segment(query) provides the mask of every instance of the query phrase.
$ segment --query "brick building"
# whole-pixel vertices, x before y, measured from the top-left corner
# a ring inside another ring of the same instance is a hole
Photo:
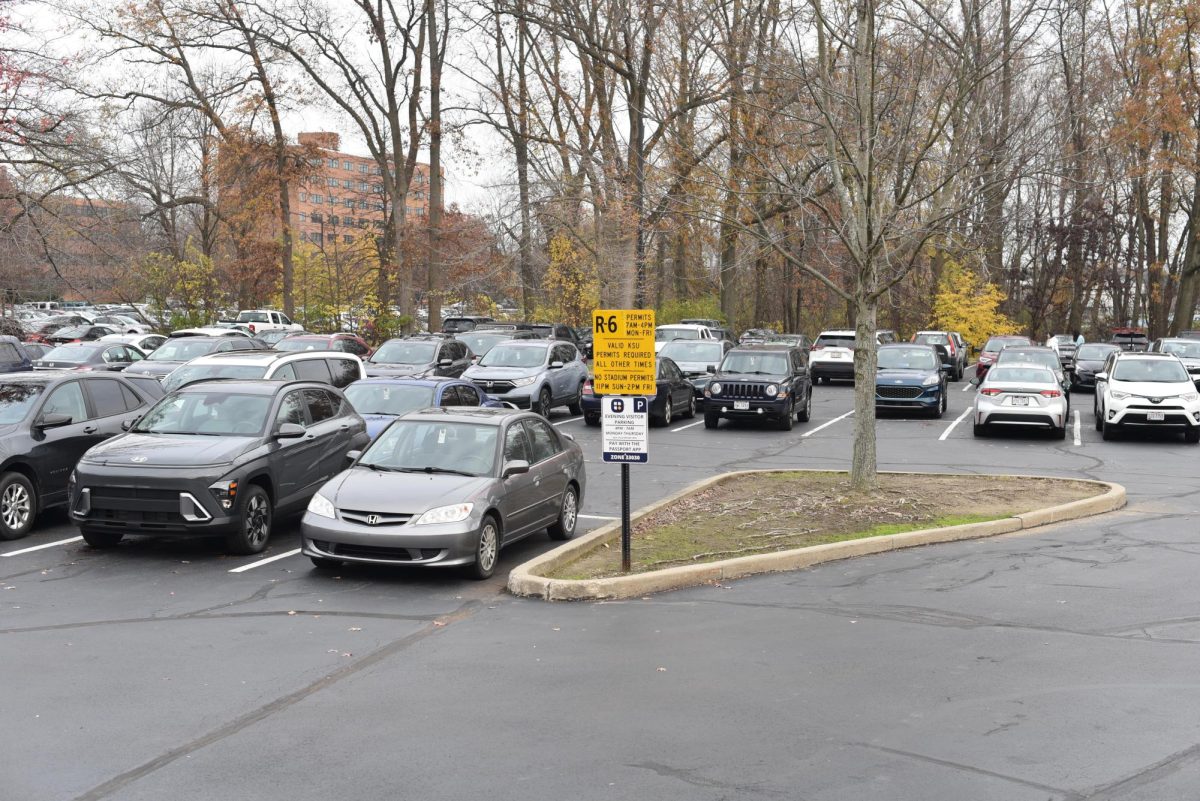
[[[354,242],[364,230],[377,230],[382,227],[388,209],[382,186],[380,168],[373,158],[339,152],[340,136],[330,132],[305,132],[298,135],[299,144],[317,148],[322,156],[320,165],[313,161],[314,175],[304,182],[292,186],[290,201],[294,236],[295,240],[325,247]],[[422,220],[428,212],[428,165],[416,164],[407,199],[406,213],[409,219]]]

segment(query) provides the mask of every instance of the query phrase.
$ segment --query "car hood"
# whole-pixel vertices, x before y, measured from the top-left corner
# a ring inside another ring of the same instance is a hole
[[[138,374],[155,376],[168,375],[180,366],[183,362],[160,360],[145,360],[135,363],[126,368],[126,372],[130,374]]]
[[[1104,362],[1100,360],[1077,360],[1074,364],[1075,370],[1084,370],[1090,372],[1096,372],[1100,370]]]
[[[935,371],[924,369],[908,369],[886,368],[877,370],[876,379],[876,384],[905,385],[919,385],[930,377],[936,375]]]
[[[1169,397],[1187,393],[1195,393],[1195,387],[1191,381],[1171,382],[1133,382],[1110,379],[1108,385],[1110,390],[1127,393],[1149,398],[1158,397]]]
[[[712,378],[712,380],[728,383],[733,382],[779,383],[786,380],[786,377],[781,375],[765,375],[717,372]]]
[[[339,508],[393,514],[418,514],[434,507],[470,501],[487,488],[495,479],[489,476],[475,477],[442,474],[386,473],[354,466],[330,481],[320,492]]]
[[[543,370],[542,366],[526,367],[488,367],[475,365],[468,368],[463,374],[463,378],[469,380],[503,380],[533,376],[538,374]]]
[[[432,370],[435,366],[429,363],[424,364],[378,363],[368,361],[363,364],[368,377],[393,376],[403,376],[422,375]]]
[[[230,464],[243,454],[256,446],[259,441],[257,437],[125,433],[96,446],[86,453],[81,462],[126,467],[204,467]]]
[[[682,362],[676,361],[677,367],[683,372],[690,375],[697,374],[706,374],[708,365],[715,365],[719,363],[719,359],[715,362]]]

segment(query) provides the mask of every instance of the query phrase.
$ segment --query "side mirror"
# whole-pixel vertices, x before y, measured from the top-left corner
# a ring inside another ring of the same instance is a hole
[[[710,374],[715,374],[717,369],[717,365],[713,365],[709,364],[711,365],[706,365],[706,372]]]
[[[1105,372],[1099,372],[1094,375],[1094,380],[1108,380],[1108,374]]]
[[[353,463],[357,461],[363,452],[359,450],[349,450],[345,455],[347,463]]]
[[[140,415],[139,417],[128,419],[122,422],[121,427],[123,431],[129,431],[140,419]]]
[[[979,386],[981,382],[978,377],[972,377],[968,383],[973,386]]]
[[[506,479],[512,476],[522,474],[528,473],[530,466],[528,462],[524,460],[513,460],[505,463],[502,470],[501,478]]]
[[[293,423],[284,423],[280,425],[275,434],[277,439],[289,439],[303,437],[307,430],[301,425]]]
[[[35,427],[43,430],[65,426],[71,424],[73,419],[70,415],[59,413],[49,413],[41,416],[35,423]]]
[[[550,369],[559,369],[563,367],[564,363],[560,361],[554,361],[549,364]]]

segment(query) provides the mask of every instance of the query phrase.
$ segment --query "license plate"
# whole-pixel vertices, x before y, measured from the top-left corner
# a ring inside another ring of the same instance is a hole
[[[735,401],[733,405],[734,405],[734,410],[744,411],[742,410],[749,410],[750,406],[748,401]]]
[[[1165,412],[1159,411],[1147,411],[1147,421],[1165,421]]]
[[[843,358],[843,354],[834,352],[836,353],[830,353],[831,358],[835,359],[839,359]]]
[[[1012,397],[1012,404],[1015,406],[1028,406],[1030,399],[1027,397],[1020,396]]]

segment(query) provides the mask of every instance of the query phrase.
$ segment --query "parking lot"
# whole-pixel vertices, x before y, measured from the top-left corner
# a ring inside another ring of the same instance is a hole
[[[476,583],[449,572],[351,567],[319,574],[299,552],[296,524],[280,525],[265,555],[226,557],[219,544],[130,539],[107,553],[87,549],[60,509],[48,514],[32,536],[0,548],[0,627],[8,687],[3,708],[10,737],[0,777],[0,797],[13,799],[470,798],[517,799],[713,799],[726,798],[865,799],[1186,798],[1200,778],[1200,683],[1195,676],[1200,610],[1194,578],[1200,546],[1195,529],[1198,448],[1165,434],[1104,443],[1093,427],[1091,394],[1076,395],[1066,440],[1027,430],[974,439],[968,414],[974,388],[959,381],[942,420],[888,416],[878,421],[880,469],[988,474],[1011,472],[1114,480],[1129,489],[1130,507],[1111,516],[990,540],[931,547],[620,603],[544,604],[505,595],[506,570],[553,545],[538,535],[505,550],[494,578]],[[815,388],[813,420],[788,432],[726,422],[712,432],[698,418],[651,430],[650,465],[632,467],[635,508],[723,470],[785,467],[846,469],[851,449],[853,387],[838,383]],[[581,510],[581,531],[601,525],[619,515],[618,466],[600,462],[600,430],[559,411],[550,420],[582,444],[588,459],[588,493]]]

